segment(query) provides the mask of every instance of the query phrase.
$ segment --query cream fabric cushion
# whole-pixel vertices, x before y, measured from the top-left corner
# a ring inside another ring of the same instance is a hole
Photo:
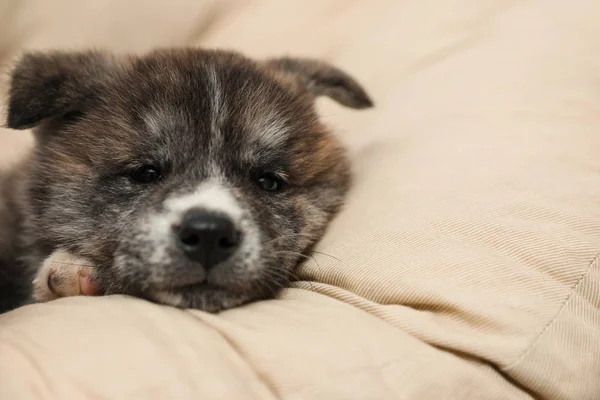
[[[156,45],[196,45],[234,48],[259,58],[283,53],[324,58],[348,70],[367,87],[378,105],[372,112],[352,112],[326,100],[319,103],[326,121],[333,125],[352,151],[356,180],[346,208],[332,225],[314,257],[297,271],[301,280],[272,301],[261,302],[215,315],[174,309],[124,297],[72,298],[28,307],[0,316],[0,399],[88,398],[133,399],[404,399],[600,399],[600,159],[600,3],[591,1],[398,0],[228,1],[102,1],[90,2],[30,0],[0,14],[0,54],[7,63],[24,48],[78,48],[91,46],[140,51]],[[30,141],[26,134],[2,131],[0,156],[13,157]]]

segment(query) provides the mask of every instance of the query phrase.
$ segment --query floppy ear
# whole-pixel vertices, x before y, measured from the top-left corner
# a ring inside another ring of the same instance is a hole
[[[351,108],[360,109],[372,107],[373,103],[366,92],[356,80],[343,71],[335,67],[324,62],[310,59],[284,57],[282,58],[268,60],[263,64],[279,78],[297,88],[311,94],[315,97],[322,96],[327,96],[341,104]]]
[[[114,63],[110,57],[98,52],[54,52],[48,53],[35,52],[25,54],[18,62],[11,74],[8,105],[7,127],[14,129],[26,129],[36,125],[45,119],[79,111],[78,107],[92,96],[98,85]]]

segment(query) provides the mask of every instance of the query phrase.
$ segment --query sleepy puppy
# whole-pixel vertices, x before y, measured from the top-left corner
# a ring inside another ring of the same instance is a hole
[[[14,129],[34,128],[36,145],[29,158],[0,178],[0,312],[34,301],[79,294],[127,294],[178,307],[191,307],[213,312],[270,297],[289,282],[291,270],[310,252],[343,202],[350,181],[349,164],[342,145],[320,121],[314,108],[315,97],[325,95],[348,107],[360,109],[372,106],[370,98],[354,79],[333,66],[314,60],[283,58],[256,62],[234,52],[192,49],[164,49],[141,56],[117,55],[100,52],[59,52],[26,54],[12,71],[9,96],[7,126]]]

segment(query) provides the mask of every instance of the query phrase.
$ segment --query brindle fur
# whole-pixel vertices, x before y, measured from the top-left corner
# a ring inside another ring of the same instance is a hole
[[[349,164],[343,147],[318,118],[314,105],[315,96],[325,95],[352,108],[366,108],[373,105],[364,90],[348,74],[320,61],[287,58],[256,62],[236,53],[195,49],[163,49],[142,56],[116,55],[100,52],[59,52],[26,54],[12,71],[7,122],[10,129],[34,128],[36,144],[31,156],[1,177],[0,220],[0,312],[31,302],[31,281],[44,258],[60,247],[97,265],[97,276],[106,293],[130,294],[177,306],[216,311],[259,299],[268,298],[287,283],[292,269],[321,237],[327,224],[342,204],[350,182]],[[176,289],[170,297],[153,295],[157,286],[169,288],[170,282],[185,277],[194,266],[168,242],[162,250],[163,258],[151,258],[156,246],[142,222],[164,210],[164,200],[192,193],[201,183],[216,180],[224,184],[243,210],[243,222],[256,237],[256,258],[250,263],[246,254],[239,254],[227,265],[213,269],[210,276],[218,285],[189,285]],[[133,184],[127,176],[132,169],[147,163],[161,166],[164,179],[153,185]],[[264,170],[281,172],[289,184],[279,193],[261,192],[252,180]]]

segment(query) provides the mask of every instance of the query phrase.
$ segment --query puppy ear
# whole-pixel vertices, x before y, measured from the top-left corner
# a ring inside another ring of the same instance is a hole
[[[8,106],[7,127],[14,129],[25,129],[35,126],[45,119],[78,112],[77,108],[92,95],[98,84],[114,64],[110,58],[100,52],[79,52],[75,53],[59,52],[44,53],[38,52],[26,53],[19,61],[11,73]]]
[[[264,64],[268,70],[274,73],[277,78],[291,85],[295,88],[309,93],[315,97],[322,96],[327,96],[341,104],[351,108],[360,109],[372,107],[373,103],[367,93],[356,80],[343,71],[327,63],[311,59],[293,58],[284,57],[276,59],[267,60]]]

